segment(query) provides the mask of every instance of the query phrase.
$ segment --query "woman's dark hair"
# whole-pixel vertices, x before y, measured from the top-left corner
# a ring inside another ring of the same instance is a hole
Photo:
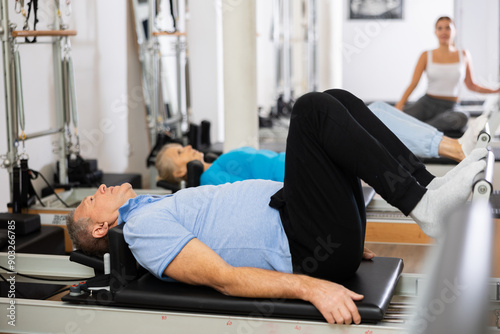
[[[436,21],[435,26],[437,26],[438,22],[443,21],[441,20],[446,20],[451,22],[449,23],[455,24],[452,18],[448,16],[443,16],[439,17]]]

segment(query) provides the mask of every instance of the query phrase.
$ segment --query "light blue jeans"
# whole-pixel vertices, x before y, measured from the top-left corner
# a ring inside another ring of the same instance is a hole
[[[439,131],[434,127],[423,122],[403,112],[384,102],[374,102],[367,107],[395,134],[416,156],[426,158],[434,158],[439,157],[438,152],[439,144],[443,137],[443,133]]]

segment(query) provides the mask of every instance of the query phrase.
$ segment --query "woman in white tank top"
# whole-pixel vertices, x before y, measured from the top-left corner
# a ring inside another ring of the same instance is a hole
[[[468,121],[468,115],[457,109],[461,84],[463,81],[469,90],[480,93],[499,93],[500,89],[491,89],[481,86],[474,82],[471,70],[471,59],[469,53],[465,50],[458,50],[454,45],[456,30],[453,20],[445,16],[438,19],[435,26],[435,33],[439,43],[439,48],[423,52],[418,61],[410,84],[404,93],[400,101],[396,104],[396,108],[403,110],[410,115],[435,127],[441,131],[461,131]],[[404,108],[408,98],[416,87],[424,71],[426,71],[428,82],[427,93],[413,105]]]

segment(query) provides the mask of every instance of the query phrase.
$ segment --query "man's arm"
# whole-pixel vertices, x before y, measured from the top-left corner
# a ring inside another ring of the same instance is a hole
[[[322,314],[329,323],[360,323],[361,319],[353,300],[361,300],[363,296],[355,293],[338,284],[328,281],[318,279],[303,275],[289,274],[274,271],[255,268],[230,266],[223,259],[207,246],[197,239],[191,239],[164,271],[165,275],[179,281],[195,285],[204,285],[209,286],[227,295],[244,297],[263,298],[280,298],[301,299],[311,302]]]

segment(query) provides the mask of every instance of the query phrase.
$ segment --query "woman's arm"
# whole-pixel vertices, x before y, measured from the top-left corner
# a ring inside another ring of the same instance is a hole
[[[464,80],[464,82],[467,88],[472,91],[485,94],[498,93],[500,92],[500,88],[494,89],[490,89],[483,86],[479,85],[474,81],[472,71],[472,62],[470,54],[468,51],[464,50],[463,55],[466,67],[466,76]]]
[[[412,79],[410,84],[404,93],[401,99],[395,106],[397,109],[402,110],[408,99],[411,94],[418,84],[427,64],[427,52],[423,52],[420,56],[414,71]]]
[[[246,267],[233,267],[228,264],[210,248],[197,239],[191,239],[164,271],[165,275],[174,279],[188,284],[209,286],[227,295],[256,298],[283,298],[300,299],[311,302],[322,314],[329,323],[360,323],[361,318],[353,300],[361,300],[363,296],[355,293],[338,284],[328,281],[318,279],[303,275],[289,274],[268,270]]]

